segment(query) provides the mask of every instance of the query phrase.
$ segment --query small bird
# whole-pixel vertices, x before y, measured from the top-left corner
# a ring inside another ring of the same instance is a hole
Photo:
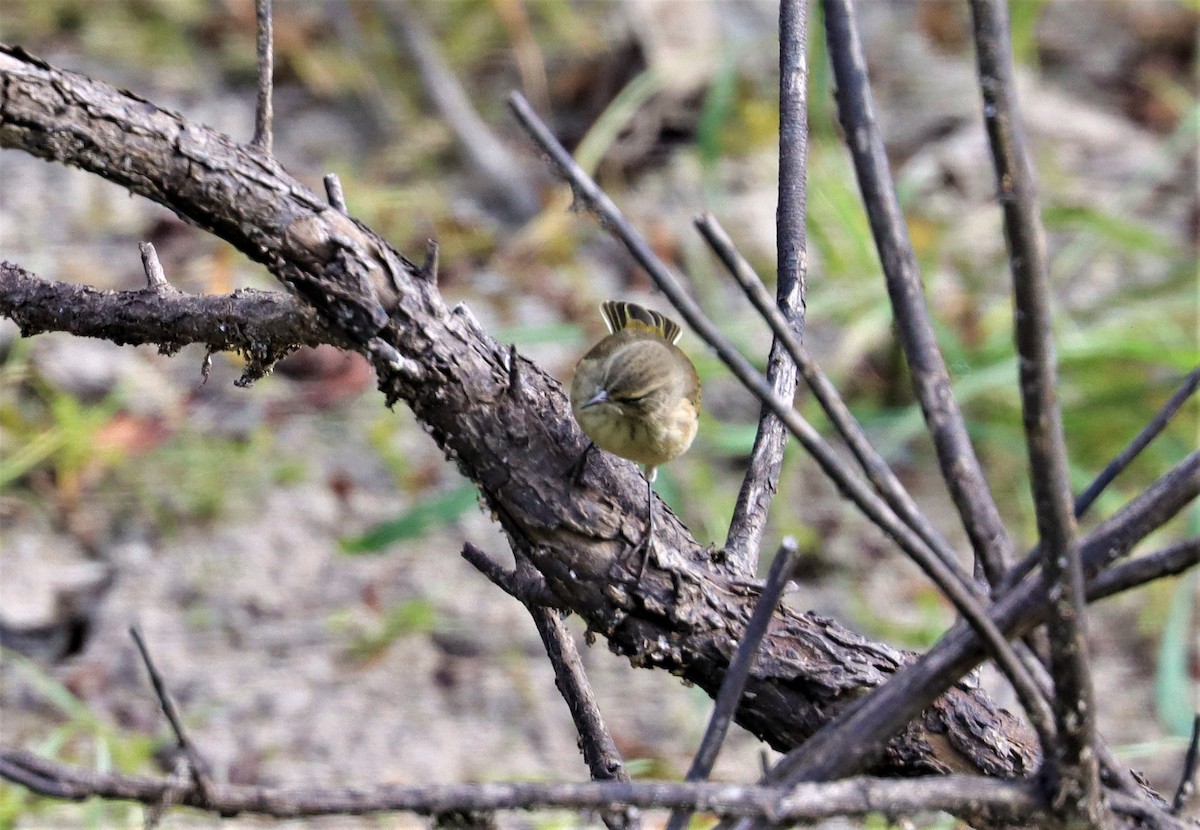
[[[592,442],[580,460],[580,471],[594,445],[644,466],[647,479],[647,534],[634,550],[647,546],[653,535],[653,483],[659,466],[685,453],[696,437],[701,400],[700,380],[690,359],[675,345],[682,333],[678,324],[659,313],[632,303],[609,301],[601,304],[601,312],[610,334],[598,342],[576,365],[570,393],[573,416]]]

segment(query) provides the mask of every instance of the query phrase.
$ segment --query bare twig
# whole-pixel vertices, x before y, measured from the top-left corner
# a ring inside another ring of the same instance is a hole
[[[24,758],[12,758],[9,753],[21,752],[17,750],[0,750],[0,777],[26,788],[33,792],[51,798],[69,800],[83,797],[78,786],[67,782],[53,770],[48,771],[37,765],[26,763]]]
[[[948,569],[968,591],[974,590],[974,584],[960,566],[950,545],[923,515],[907,491],[872,445],[831,382],[795,337],[788,331],[786,323],[773,305],[765,288],[750,264],[739,254],[724,230],[710,214],[699,218],[696,223],[702,234],[727,267],[755,307],[788,349],[806,382],[831,421],[851,449],[872,484],[888,504],[946,565]],[[1014,644],[1014,652],[1025,664],[1027,671],[1035,671],[1041,664],[1019,644]],[[1041,685],[1035,683],[1029,689],[1041,689]]]
[[[1077,518],[1083,515],[1105,489],[1137,456],[1147,446],[1158,436],[1200,385],[1200,366],[1196,366],[1186,377],[1185,380],[1159,411],[1127,446],[1120,451],[1075,500],[1074,511]]]
[[[606,725],[585,672],[574,640],[560,612],[537,606],[527,606],[554,670],[556,685],[568,707],[579,737],[579,746],[593,781],[630,781],[623,760]],[[612,830],[638,827],[640,823],[635,813],[629,808],[604,809],[602,816],[605,824]]]
[[[201,803],[206,804],[211,796],[212,784],[207,765],[188,735],[172,699],[152,659],[144,640],[136,627],[130,627],[129,632],[135,643],[148,673],[157,698],[176,738],[178,749],[184,753],[191,779]]]
[[[443,59],[431,34],[416,17],[407,0],[379,4],[379,8],[387,23],[405,45],[429,98],[455,134],[472,165],[488,181],[512,221],[522,222],[539,212],[539,202],[535,192],[519,163],[478,114],[465,91]]]
[[[518,119],[570,183],[577,196],[598,213],[605,227],[620,239],[697,334],[710,345],[739,381],[765,404],[770,407],[839,488],[850,499],[915,561],[988,644],[987,648],[1012,685],[1041,741],[1049,741],[1054,731],[1048,709],[1032,678],[980,605],[979,597],[953,574],[949,567],[876,495],[789,404],[776,397],[765,377],[754,369],[695,303],[642,237],[630,225],[613,202],[575,162],[518,93],[512,93],[509,102]]]
[[[694,221],[703,237],[718,256],[778,339],[788,351],[810,389],[835,428],[851,450],[870,482],[889,505],[929,546],[952,570],[961,571],[960,565],[951,546],[920,511],[910,495],[874,447],[830,380],[789,327],[786,320],[775,306],[761,280],[753,268],[737,250],[725,230],[711,214],[704,214]]]
[[[784,0],[780,4],[780,113],[778,200],[776,218],[777,250],[777,307],[798,339],[802,339],[806,296],[807,263],[806,234],[807,114],[807,26],[808,0]],[[788,433],[783,424],[765,404],[762,410],[747,469],[734,507],[724,551],[733,569],[746,577],[756,573],[760,546],[772,499],[777,489]],[[773,340],[768,360],[767,378],[777,396],[789,401],[795,393],[797,369],[777,335]]]
[[[795,567],[799,548],[794,538],[788,536],[782,542],[773,559],[764,587],[724,678],[702,741],[685,779],[690,782],[707,780],[735,714],[756,654]],[[691,816],[691,811],[673,811],[667,825],[667,830],[683,830]]]
[[[147,289],[160,294],[171,292],[175,290],[166,279],[164,271],[153,244],[148,242],[138,243],[144,270],[147,278]]]
[[[1076,518],[1082,517],[1098,497],[1129,463],[1158,436],[1200,385],[1200,365],[1185,377],[1180,386],[1151,420],[1125,448],[1115,456],[1075,500],[1074,509]],[[1015,584],[1036,568],[1041,558],[1041,547],[1035,547],[1010,572],[1005,578],[1006,587]]]
[[[769,776],[770,783],[828,780],[854,774],[882,752],[886,743],[928,705],[981,660],[983,652],[975,632],[959,624],[915,662],[898,670],[886,683],[870,692],[820,729],[807,742],[780,761]],[[1200,494],[1200,450],[1191,454],[1082,540],[1082,556],[1087,574],[1095,573],[1129,552],[1135,544],[1177,514]],[[1020,637],[1044,621],[1048,591],[1044,583],[1026,580],[1003,595],[989,611],[993,621],[1007,636]]]
[[[1172,801],[1171,812],[1175,815],[1181,815],[1196,793],[1196,777],[1197,769],[1200,764],[1200,713],[1194,717],[1191,738],[1186,753],[1180,781]]]
[[[251,144],[261,149],[268,155],[272,154],[273,134],[273,68],[274,64],[272,0],[255,0],[257,67],[258,65],[255,129]]]
[[[248,813],[282,818],[400,812],[429,816],[441,813],[555,809],[592,810],[618,805],[665,809],[688,808],[721,816],[758,817],[777,824],[808,822],[836,816],[863,816],[886,809],[889,815],[900,816],[939,811],[976,816],[984,813],[1025,826],[1042,826],[1048,818],[1036,781],[1006,781],[961,774],[896,780],[862,777],[821,784],[805,784],[785,792],[776,789],[735,784],[661,782],[499,783],[413,786],[389,785],[343,790],[324,790],[314,787],[280,788],[216,785],[209,805],[198,804],[192,792],[183,804],[226,816]],[[94,772],[48,760],[24,750],[0,749],[0,777],[29,786],[30,791],[59,798],[79,800],[94,797],[158,804],[172,783],[167,779]],[[1184,823],[1147,804],[1114,794],[1111,805],[1134,825],[1184,829]]]
[[[491,581],[511,596],[524,604],[529,605],[564,610],[563,605],[548,588],[539,574],[523,571],[509,571],[504,568],[483,550],[468,542],[462,548],[461,555]]]
[[[330,173],[324,177],[324,184],[329,204],[336,210],[344,214],[348,213],[347,205],[344,194],[343,188],[339,178],[336,174]]]
[[[1088,601],[1093,602],[1131,589],[1155,580],[1180,574],[1200,563],[1200,538],[1191,538],[1175,543],[1155,552],[1142,555],[1130,561],[1104,570],[1087,582],[1086,587]]]
[[[1047,256],[1036,195],[1037,185],[1021,127],[1013,72],[1007,4],[999,0],[972,0],[971,5],[984,115],[999,186],[1014,287],[1014,321],[1020,391],[1044,580],[1055,586],[1047,626],[1051,670],[1054,681],[1054,709],[1059,740],[1052,755],[1049,772],[1057,793],[1055,804],[1065,818],[1075,817],[1093,827],[1106,824],[1100,792],[1092,682],[1086,639],[1084,578],[1076,531],[1066,447],[1057,395],[1057,359],[1053,340]]]
[[[1036,823],[1044,811],[1034,782],[1010,782],[969,775],[952,775],[900,780],[861,778],[798,787],[785,793],[777,789],[736,784],[666,782],[496,783],[416,786],[388,785],[347,790],[325,790],[309,786],[287,789],[215,784],[210,802],[201,803],[194,792],[186,794],[181,804],[228,816],[249,813],[285,818],[325,815],[354,815],[390,811],[427,815],[455,811],[537,810],[561,808],[602,809],[617,805],[664,809],[687,808],[720,815],[760,816],[783,823],[818,819],[838,815],[865,815],[886,806],[893,816],[939,810],[962,811],[992,810]],[[66,799],[106,798],[158,804],[171,785],[168,779],[95,772],[53,762],[24,750],[0,749],[0,776],[28,787],[33,791]]]
[[[851,154],[883,269],[897,324],[896,328],[911,371],[914,387],[933,441],[942,474],[975,553],[977,573],[981,571],[991,585],[998,585],[1012,557],[1012,544],[986,482],[953,394],[945,362],[940,352],[923,294],[919,272],[890,171],[884,145],[876,120],[863,51],[850,0],[823,0],[830,57],[836,82],[838,110]]]
[[[1088,577],[1093,576],[1130,551],[1132,547],[1166,522],[1200,495],[1200,450],[1192,452],[1118,511],[1095,528],[1083,538],[1081,546],[1084,574]]]
[[[515,343],[509,345],[508,356],[508,385],[506,390],[508,394],[517,396],[521,395],[524,389],[524,383],[520,367],[520,357]]]
[[[568,706],[580,737],[580,747],[594,781],[630,781],[620,754],[604,722],[585,672],[572,635],[559,612],[531,605],[530,611],[555,671],[556,683]],[[627,816],[616,825],[624,827],[636,824]]]
[[[419,273],[429,282],[433,285],[437,285],[439,274],[439,258],[440,246],[435,240],[429,239],[427,242],[424,260]]]
[[[620,753],[605,724],[586,674],[572,635],[565,625],[556,601],[547,589],[539,573],[519,554],[515,571],[507,571],[481,549],[470,543],[465,543],[461,554],[494,583],[524,604],[531,616],[542,640],[555,674],[556,685],[566,702],[580,738],[579,746],[594,781],[629,781]],[[604,810],[602,817],[611,830],[622,830],[639,826],[638,818],[627,809]]]

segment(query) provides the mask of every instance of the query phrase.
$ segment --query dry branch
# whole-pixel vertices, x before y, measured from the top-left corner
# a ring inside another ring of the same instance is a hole
[[[240,384],[261,377],[275,362],[302,345],[313,346],[324,343],[352,349],[359,345],[339,330],[328,325],[311,306],[286,293],[242,289],[227,295],[191,295],[173,290],[106,291],[76,284],[47,281],[9,262],[0,262],[0,313],[17,323],[25,337],[48,331],[65,331],[78,336],[99,338],[123,345],[153,344],[168,355],[197,342],[212,351],[237,351],[248,360]]]
[[[1054,587],[1046,631],[1055,693],[1053,699],[1058,741],[1046,760],[1057,791],[1055,803],[1063,815],[1097,827],[1108,826],[1100,794],[1094,695],[1087,650],[1084,578],[1074,513],[1066,444],[1057,394],[1057,360],[1053,334],[1046,244],[1037,199],[1037,183],[1019,115],[1007,5],[996,0],[972,0],[971,7],[985,123],[997,178],[1013,280],[1015,339],[1018,353],[1019,385],[1043,575]]]
[[[824,0],[826,36],[835,79],[839,119],[845,132],[893,308],[898,336],[912,375],[912,380],[949,492],[958,511],[976,557],[977,566],[992,586],[1000,583],[1005,568],[1013,560],[1012,545],[982,471],[954,395],[945,361],[941,354],[925,300],[919,269],[895,188],[881,132],[877,124],[865,58],[851,0]]]
[[[807,256],[806,221],[808,128],[807,119],[807,32],[808,0],[784,0],[780,4],[780,165],[776,216],[777,280],[776,303],[778,312],[787,320],[788,330],[799,340],[803,334],[807,284]],[[772,500],[777,489],[789,430],[767,405],[762,407],[748,466],[738,495],[724,548],[732,566],[751,578],[757,570],[760,546]],[[778,335],[774,336],[769,354],[767,377],[777,397],[791,400],[797,388],[797,367]]]
[[[428,815],[441,813],[562,808],[597,811],[619,805],[647,808],[688,809],[720,815],[761,817],[780,822],[797,822],[839,815],[861,815],[887,809],[903,814],[969,807],[977,811],[989,810],[998,816],[1030,816],[1035,822],[1041,814],[1038,791],[1031,783],[995,781],[976,776],[956,775],[916,780],[850,779],[823,785],[806,785],[789,791],[745,785],[664,782],[504,783],[411,786],[390,785],[340,790],[267,788],[214,784],[207,804],[194,789],[179,796],[168,779],[92,772],[50,761],[25,751],[0,749],[0,776],[21,781],[33,791],[59,798],[80,800],[94,796],[156,804],[169,797],[179,797],[179,804],[213,810],[223,815],[251,813],[283,818],[399,811]]]

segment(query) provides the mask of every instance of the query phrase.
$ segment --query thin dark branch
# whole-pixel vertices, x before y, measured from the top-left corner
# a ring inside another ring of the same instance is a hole
[[[344,348],[355,348],[355,343],[338,330],[329,326],[311,307],[289,294],[243,289],[228,295],[190,295],[176,290],[104,291],[81,285],[47,281],[16,265],[0,261],[0,314],[15,320],[27,337],[45,331],[64,331],[80,336],[107,339],[119,344],[152,344],[169,353],[192,343],[203,343],[213,350],[236,350],[271,363],[300,345],[332,344]],[[59,312],[63,307],[73,310],[69,316]]]
[[[1132,547],[1177,514],[1200,494],[1200,450],[1192,452],[1118,511],[1095,528],[1083,538],[1081,546],[1084,574],[1090,578],[1130,551]]]
[[[805,785],[789,791],[737,784],[663,782],[497,783],[414,786],[382,785],[344,790],[323,790],[316,787],[270,788],[215,784],[210,802],[203,805],[191,791],[179,803],[225,816],[247,813],[283,818],[387,812],[407,812],[425,815],[449,812],[556,809],[597,810],[619,805],[666,809],[687,808],[716,815],[753,816],[783,823],[815,820],[839,815],[856,816],[874,813],[886,805],[889,814],[898,816],[932,811],[973,812],[988,810],[1036,825],[1044,813],[1036,783],[994,780],[972,775],[951,775],[899,780],[859,778],[818,785]],[[24,750],[0,749],[0,775],[39,793],[65,799],[80,800],[93,797],[157,804],[170,792],[171,782],[165,779],[88,771],[48,760]]]
[[[568,707],[579,737],[579,745],[593,781],[630,781],[620,753],[606,725],[585,672],[573,637],[566,625],[560,612],[536,606],[527,606],[535,624],[554,670],[556,685]],[[605,824],[612,830],[638,827],[640,823],[636,815],[626,807],[603,811],[602,816]]]
[[[465,91],[438,50],[435,39],[419,20],[407,1],[379,3],[378,8],[397,40],[402,41],[430,100],[453,132],[473,166],[490,184],[494,196],[502,202],[509,219],[522,223],[537,213],[540,207],[536,193],[520,164],[478,114]]]
[[[997,178],[1013,280],[1015,337],[1018,355],[1019,384],[1043,576],[1054,587],[1047,627],[1051,671],[1054,682],[1054,709],[1059,740],[1050,758],[1050,778],[1058,792],[1054,803],[1065,818],[1075,817],[1093,827],[1106,823],[1100,792],[1093,684],[1087,651],[1084,577],[1076,531],[1066,444],[1057,396],[1057,357],[1053,339],[1050,288],[1045,240],[1037,200],[1037,183],[1021,126],[1013,66],[1007,4],[1004,0],[972,0],[971,5],[984,117]]]
[[[594,781],[630,781],[619,751],[606,726],[585,672],[573,638],[563,619],[561,612],[534,606],[529,609],[555,671],[556,684],[567,703],[580,736],[580,747]],[[629,826],[627,821],[620,826]]]
[[[1098,497],[1124,468],[1151,442],[1157,437],[1200,385],[1200,366],[1196,366],[1162,408],[1128,445],[1114,457],[1088,486],[1075,500],[1074,509],[1076,518],[1082,517]],[[1041,558],[1041,547],[1035,547],[1005,576],[1006,587],[1017,583],[1036,568]]]
[[[1076,499],[1074,505],[1074,513],[1077,518],[1083,515],[1105,489],[1163,430],[1200,385],[1200,366],[1196,366],[1186,377],[1181,385],[1159,411],[1127,446],[1119,452]]]
[[[823,0],[828,47],[837,89],[838,113],[846,136],[883,269],[901,343],[944,478],[976,556],[976,566],[993,586],[998,585],[1012,557],[1012,544],[986,482],[954,396],[945,362],[939,349],[922,290],[920,274],[892,178],[881,133],[876,122],[866,63],[850,0]]]
[[[1094,602],[1159,579],[1181,574],[1200,563],[1200,538],[1191,538],[1175,543],[1155,552],[1142,555],[1125,563],[1106,569],[1088,581],[1086,587],[1088,602]]]
[[[1186,754],[1180,781],[1172,802],[1171,811],[1173,815],[1181,815],[1195,795],[1197,769],[1200,764],[1200,713],[1194,717],[1191,737]]]
[[[753,368],[683,289],[675,277],[625,219],[617,207],[586,173],[579,167],[518,93],[511,93],[509,102],[519,121],[569,181],[576,195],[598,213],[605,227],[623,242],[628,250],[647,271],[692,329],[711,347],[745,387],[771,408],[845,495],[914,560],[988,644],[988,650],[1011,683],[1041,741],[1049,741],[1054,731],[1049,711],[1028,671],[984,612],[977,594],[957,578],[945,563],[840,459],[814,428],[788,404],[777,397],[764,376]]]
[[[788,351],[803,377],[832,424],[852,452],[873,486],[889,505],[929,546],[952,569],[961,574],[961,568],[951,546],[923,515],[910,495],[869,440],[831,381],[789,328],[786,320],[775,306],[761,280],[748,261],[739,253],[725,230],[711,214],[705,214],[694,221],[698,229],[778,339]]]
[[[565,625],[559,611],[538,601],[549,594],[540,574],[519,553],[517,570],[508,571],[481,549],[467,542],[462,548],[462,556],[502,589],[524,604],[531,616],[542,640],[555,674],[556,685],[566,702],[580,738],[579,745],[593,781],[629,781],[620,753],[605,724],[586,674],[572,635]],[[602,813],[605,824],[613,830],[638,827],[638,818],[627,810],[615,809]]]
[[[774,307],[765,288],[750,264],[739,254],[727,234],[714,217],[705,215],[696,220],[697,227],[776,335],[785,344],[804,378],[833,424],[846,441],[873,485],[900,517],[923,539],[967,590],[973,590],[974,585],[959,564],[950,545],[925,518],[901,483],[871,444],[829,379],[788,329],[785,322]],[[1014,644],[1014,652],[1032,674],[1041,664],[1019,644]],[[1027,691],[1031,693],[1036,689],[1042,698],[1046,697],[1044,684],[1034,682]]]
[[[914,663],[901,668],[885,683],[842,712],[776,765],[768,779],[772,784],[827,780],[849,775],[871,763],[882,752],[887,742],[953,683],[977,665],[985,653],[974,631],[958,624]],[[1200,494],[1200,451],[1194,452],[1083,539],[1082,552],[1086,573],[1093,574],[1129,552],[1133,546],[1178,513]],[[1040,581],[1026,580],[1001,596],[989,611],[992,621],[1009,637],[1023,636],[1046,619],[1048,590]]]
[[[329,204],[336,210],[343,214],[348,214],[348,210],[342,185],[339,178],[336,174],[330,173],[324,177],[324,184]]]
[[[768,293],[752,267],[737,251],[729,237],[714,217],[705,215],[696,220],[697,227],[776,335],[785,345],[806,381],[833,424],[851,449],[872,484],[889,505],[924,541],[969,592],[975,587],[959,564],[950,545],[923,515],[907,491],[872,445],[831,382],[795,337],[788,331],[785,321],[772,304]],[[1035,657],[1019,644],[1014,644],[1014,653],[1032,675],[1040,666]],[[1047,697],[1042,684],[1034,682],[1026,690],[1030,695],[1036,690],[1043,699]]]
[[[807,146],[807,30],[808,0],[783,0],[780,5],[780,114],[778,199],[776,217],[777,257],[777,309],[798,341],[803,336],[807,283],[806,201]],[[771,503],[777,489],[788,431],[768,406],[763,406],[747,469],[741,485],[726,538],[725,553],[732,567],[744,576],[752,576],[757,570],[759,550]],[[767,378],[778,397],[788,401],[795,394],[797,379],[795,366],[777,335],[773,340],[768,359]]]
[[[270,156],[272,152],[273,136],[273,75],[274,69],[272,0],[255,0],[257,66],[258,70],[254,136],[251,143]]]
[[[519,559],[516,571],[506,571],[493,559],[475,545],[466,543],[461,554],[505,591],[523,603],[531,614],[542,639],[555,672],[556,684],[567,703],[581,737],[581,748],[594,780],[629,780],[619,753],[604,724],[572,636],[564,624],[559,609],[542,605],[538,600],[548,594],[540,574],[528,562]]]
[[[0,750],[0,777],[26,788],[33,792],[47,797],[68,800],[75,800],[88,796],[81,793],[78,787],[64,781],[52,771],[50,774],[32,769],[19,758],[11,758],[10,754],[20,750]]]
[[[702,741],[685,779],[690,782],[707,780],[732,722],[756,655],[779,602],[795,568],[799,549],[795,539],[787,536],[782,542],[773,559],[764,587],[724,678]],[[667,830],[683,830],[691,816],[691,811],[673,811],[667,825]]]
[[[475,567],[491,581],[511,596],[524,604],[565,610],[555,595],[549,590],[540,574],[507,570],[480,548],[468,542],[464,544],[461,553],[462,557]]]
[[[149,675],[155,694],[176,738],[177,746],[184,754],[192,783],[202,803],[207,803],[211,793],[212,783],[208,770],[208,766],[187,733],[174,703],[139,631],[136,627],[130,627],[129,632],[134,641]]]
[[[389,785],[343,790],[323,790],[315,787],[277,788],[217,785],[209,806],[188,799],[181,803],[227,817],[247,813],[282,818],[403,812],[427,816],[452,812],[532,811],[547,809],[597,810],[616,805],[665,809],[687,808],[716,815],[760,818],[779,824],[809,822],[836,816],[857,817],[885,811],[894,817],[941,811],[970,816],[988,815],[996,821],[1023,826],[1044,826],[1049,819],[1037,782],[1027,780],[1007,781],[960,774],[896,780],[862,777],[821,784],[804,784],[788,791],[737,784],[659,782],[501,783],[413,786]],[[30,785],[32,792],[76,801],[96,797],[158,805],[172,784],[167,779],[94,772],[54,762],[26,751],[0,748],[0,777]],[[1111,795],[1112,808],[1138,826],[1184,830],[1187,825],[1154,806],[1117,794]]]

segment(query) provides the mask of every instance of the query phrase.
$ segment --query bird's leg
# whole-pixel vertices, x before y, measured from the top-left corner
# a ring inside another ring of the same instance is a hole
[[[647,507],[648,529],[643,539],[635,549],[635,553],[639,548],[642,552],[642,560],[639,570],[637,584],[641,582],[649,559],[651,543],[654,531],[653,510],[653,491],[652,486],[653,472],[647,478]]]
[[[629,555],[643,554],[639,568],[637,584],[640,584],[648,562],[654,533],[653,492],[652,484],[656,477],[657,469],[649,466],[646,470],[647,486],[647,530],[641,541],[629,549]]]
[[[582,482],[588,458],[591,453],[596,450],[596,446],[594,442],[589,440],[586,448],[573,465],[568,469],[568,474],[575,485],[580,485]]]

